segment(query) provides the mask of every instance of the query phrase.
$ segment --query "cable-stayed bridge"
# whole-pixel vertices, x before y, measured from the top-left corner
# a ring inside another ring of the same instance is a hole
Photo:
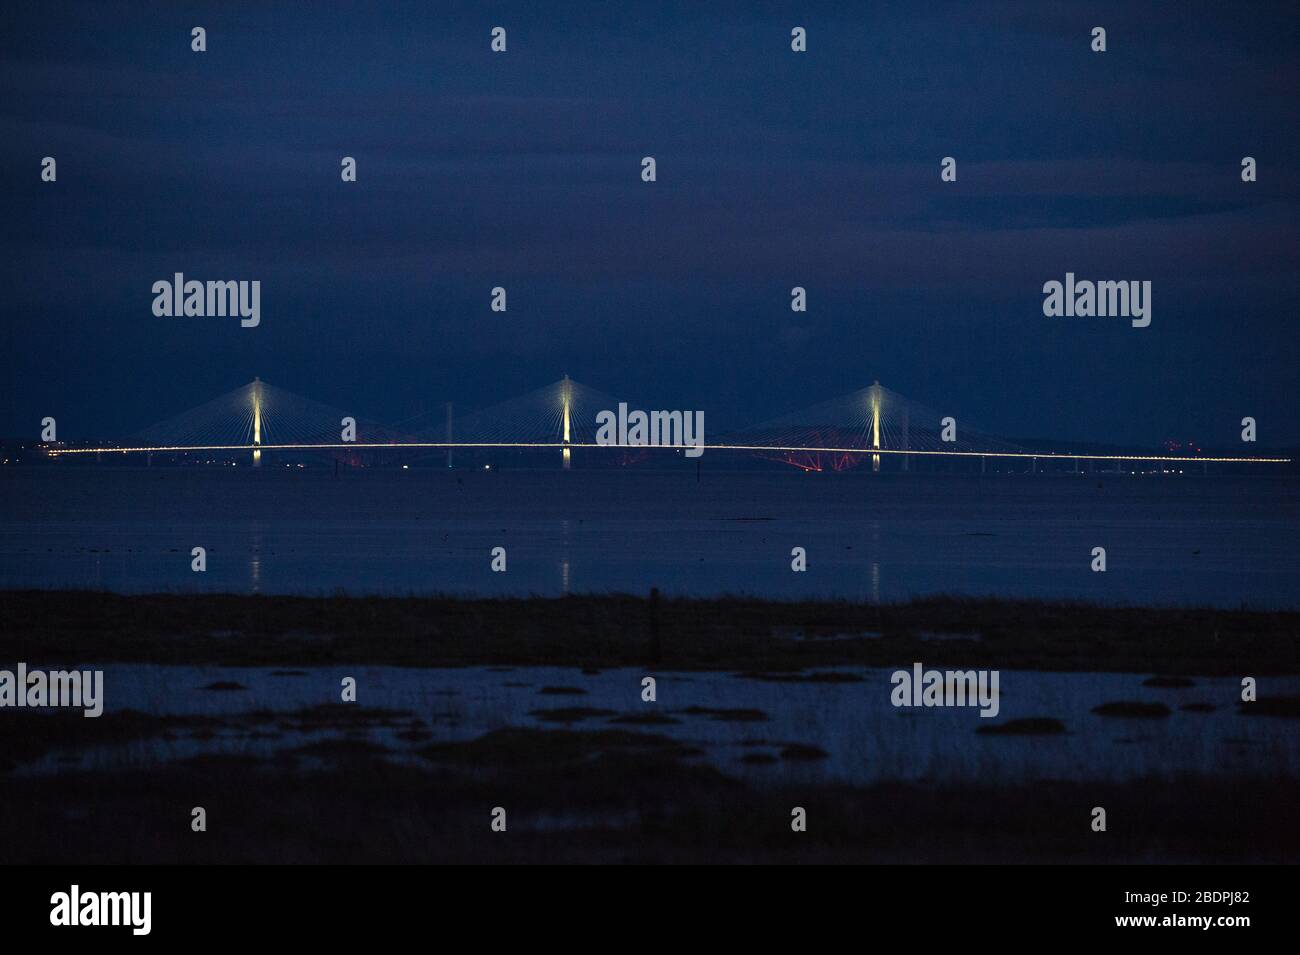
[[[120,443],[79,446],[48,445],[43,448],[52,457],[93,454],[248,454],[256,467],[266,451],[345,452],[380,449],[446,454],[450,465],[452,451],[477,449],[558,450],[563,467],[571,467],[573,450],[609,446],[599,439],[598,413],[618,409],[619,399],[566,377],[539,389],[456,418],[448,404],[445,416],[420,415],[392,426],[368,420],[256,379],[201,405],[147,427]],[[701,444],[702,450],[744,452],[810,470],[841,469],[869,462],[874,471],[892,457],[904,471],[914,457],[1051,460],[1110,462],[1277,464],[1291,461],[1284,457],[1153,454],[1110,454],[1034,450],[969,426],[876,383],[868,387],[753,426],[720,434]],[[624,450],[684,450],[678,445]]]
[[[724,436],[728,446],[747,449],[808,469],[842,469],[869,458],[874,470],[879,470],[882,455],[901,455],[900,463],[905,470],[912,455],[1038,457],[1034,452],[1014,443],[970,427],[887,388],[876,384]]]

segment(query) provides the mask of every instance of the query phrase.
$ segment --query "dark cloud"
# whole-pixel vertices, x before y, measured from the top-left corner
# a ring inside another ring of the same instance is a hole
[[[121,434],[259,375],[306,394],[394,420],[451,397],[469,405],[501,399],[567,372],[610,392],[661,396],[667,407],[695,401],[718,421],[752,421],[880,380],[1008,433],[1153,442],[1176,433],[1208,444],[1230,441],[1233,421],[1253,413],[1278,441],[1295,442],[1297,244],[1297,22],[1289,5],[1132,4],[506,4],[204,5],[86,3],[4,11],[0,25],[0,162],[8,193],[0,240],[5,366],[0,433],[22,435],[54,408],[70,434]],[[1152,328],[1043,318],[1040,287],[1065,274],[1155,282]],[[153,318],[149,286],[179,270],[194,277],[262,280],[263,326]],[[58,157],[59,183],[46,187],[36,179],[40,156]],[[1260,182],[1244,186],[1236,173],[1243,154],[1260,160]],[[1110,51],[1099,57],[1086,48],[1091,26],[1107,26]],[[344,186],[337,177],[341,155],[358,157],[360,181]],[[809,27],[809,54],[788,52],[789,27]],[[508,27],[510,53],[488,52],[488,28]],[[508,315],[488,311],[488,289],[509,287]],[[789,312],[789,288],[809,288],[809,314]],[[209,53],[188,51],[192,25],[208,27]],[[639,182],[640,156],[658,158],[659,182]],[[939,183],[939,158],[958,158],[958,183]]]

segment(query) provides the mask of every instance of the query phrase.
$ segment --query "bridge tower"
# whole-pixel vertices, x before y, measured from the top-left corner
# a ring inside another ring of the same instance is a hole
[[[571,438],[571,385],[569,377],[566,373],[563,377],[561,398],[562,402],[563,436],[563,470],[571,469],[571,450],[569,446]]]
[[[261,452],[262,392],[260,378],[255,377],[252,387],[251,399],[252,403],[253,444],[252,463],[254,467],[261,467]]]
[[[880,434],[881,385],[877,379],[870,388],[870,402],[872,418],[871,427],[871,446],[877,449],[881,448]],[[880,454],[872,454],[872,468],[874,474],[880,471],[881,458]]]

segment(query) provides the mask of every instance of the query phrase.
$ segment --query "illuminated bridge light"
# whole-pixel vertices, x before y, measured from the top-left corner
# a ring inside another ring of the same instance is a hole
[[[44,447],[50,457],[92,454],[250,453],[255,467],[267,451],[430,450],[561,450],[564,469],[570,468],[573,448],[597,448],[595,419],[599,411],[616,408],[620,400],[563,376],[558,382],[460,418],[456,427],[460,440],[427,440],[448,425],[441,421],[435,426],[418,417],[392,427],[357,418],[357,442],[340,441],[341,411],[258,380],[138,433],[121,446]],[[904,470],[910,457],[923,457],[1154,463],[1288,464],[1290,457],[1174,454],[1093,454],[1065,451],[1037,452],[963,424],[954,443],[940,440],[941,414],[876,383],[867,388],[742,430],[716,436],[704,449],[782,456],[774,459],[799,467],[821,469],[807,463],[818,455],[834,455],[837,468],[868,455],[875,472],[883,457],[900,456]]]

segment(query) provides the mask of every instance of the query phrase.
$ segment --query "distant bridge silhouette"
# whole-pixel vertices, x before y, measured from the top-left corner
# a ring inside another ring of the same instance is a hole
[[[393,426],[365,420],[257,379],[208,402],[139,431],[123,443],[73,447],[46,445],[48,455],[248,453],[256,467],[268,451],[426,450],[448,452],[479,449],[559,450],[564,468],[570,468],[573,449],[604,447],[597,440],[597,412],[617,409],[618,399],[565,377],[556,382],[455,420],[449,406],[442,422],[421,415]],[[744,429],[724,433],[703,444],[704,450],[749,452],[809,470],[840,467],[866,460],[878,471],[882,458],[898,455],[905,470],[911,457],[1071,460],[1080,461],[1268,464],[1289,463],[1291,458],[1157,454],[1098,454],[1070,451],[1037,451],[960,423],[876,383],[866,388]],[[343,437],[344,419],[352,421],[352,441]],[[667,447],[647,450],[683,450]]]

